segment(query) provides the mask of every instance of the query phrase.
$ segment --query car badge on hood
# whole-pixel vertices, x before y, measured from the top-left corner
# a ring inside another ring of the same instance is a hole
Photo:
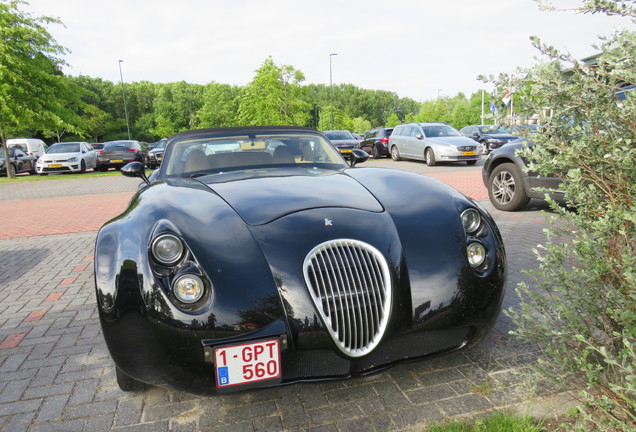
[[[331,219],[325,218],[324,220],[325,226],[333,226],[333,223]]]

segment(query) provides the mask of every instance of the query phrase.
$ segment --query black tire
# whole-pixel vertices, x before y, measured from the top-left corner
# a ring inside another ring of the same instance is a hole
[[[46,176],[49,174],[47,173],[43,173],[45,172],[38,174],[41,176]]]
[[[393,145],[391,148],[391,156],[394,161],[400,161],[401,159],[401,157],[397,145]]]
[[[80,173],[86,173],[86,164],[84,160],[81,161],[81,166]]]
[[[122,391],[127,392],[139,392],[145,390],[146,387],[145,384],[132,378],[127,375],[118,367],[116,367],[116,377],[118,385]]]
[[[478,160],[468,160],[470,161],[466,161],[467,165],[475,165],[477,161]]]
[[[434,166],[436,165],[436,161],[434,151],[433,152],[432,148],[427,148],[425,152],[425,159],[428,166]]]
[[[488,185],[488,190],[490,201],[497,209],[505,211],[514,211],[519,210],[525,207],[530,199],[524,187],[521,171],[514,163],[505,163],[496,167],[489,176]]]
[[[381,154],[377,146],[374,146],[372,150],[373,158],[376,159],[380,159],[382,155]]]
[[[99,166],[98,169],[100,172],[104,172],[108,171],[108,167],[104,166]]]

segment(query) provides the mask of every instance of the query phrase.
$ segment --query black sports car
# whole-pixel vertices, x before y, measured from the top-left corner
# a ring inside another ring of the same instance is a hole
[[[175,388],[197,393],[214,393],[303,381],[342,378],[377,370],[397,362],[449,352],[474,344],[486,335],[500,313],[506,275],[504,245],[492,217],[477,203],[430,177],[388,169],[356,167],[369,156],[359,148],[352,151],[349,165],[319,131],[295,127],[254,127],[198,130],[180,133],[169,139],[161,167],[146,179],[141,162],[132,162],[121,170],[124,175],[141,177],[145,182],[124,213],[104,225],[97,235],[95,254],[96,294],[103,334],[116,367],[118,382],[123,391],[139,389],[141,383]]]

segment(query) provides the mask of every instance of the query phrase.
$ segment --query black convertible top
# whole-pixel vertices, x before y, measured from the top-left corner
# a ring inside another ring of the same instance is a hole
[[[294,126],[242,126],[238,127],[211,128],[201,129],[197,129],[181,132],[174,135],[169,139],[170,141],[183,138],[200,136],[203,135],[217,135],[221,136],[226,134],[231,135],[239,134],[243,132],[268,133],[269,132],[287,132],[292,131],[303,132],[320,133],[315,129],[306,127]]]

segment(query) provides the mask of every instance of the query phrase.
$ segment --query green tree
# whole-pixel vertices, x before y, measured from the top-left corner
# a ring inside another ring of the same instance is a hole
[[[236,125],[240,91],[240,87],[216,83],[210,83],[205,86],[202,97],[202,108],[197,112],[197,116],[199,123],[202,127],[226,127]]]
[[[353,126],[352,131],[357,133],[364,134],[366,131],[371,129],[372,127],[371,123],[367,120],[361,117],[357,117],[353,119]]]
[[[535,250],[540,268],[530,273],[534,284],[521,284],[517,287],[521,309],[507,311],[519,327],[513,332],[522,340],[539,343],[546,353],[540,365],[544,372],[577,392],[581,402],[579,423],[582,430],[607,430],[632,431],[636,429],[636,106],[636,92],[624,90],[636,81],[636,32],[624,30],[601,39],[600,53],[581,62],[533,37],[533,43],[543,55],[543,61],[529,69],[501,75],[493,81],[524,90],[516,94],[515,112],[522,117],[539,116],[543,132],[532,137],[537,145],[524,151],[531,169],[544,176],[557,175],[563,180],[561,187],[566,197],[566,207],[550,203],[555,215],[553,225],[546,229],[547,241]],[[613,14],[636,19],[634,2],[603,0],[581,1],[579,12]]]
[[[303,126],[308,123],[311,106],[305,99],[304,94],[305,90],[300,84],[304,79],[302,72],[290,66],[282,66],[276,65],[270,56],[257,71],[252,81],[243,89],[239,98],[238,121],[239,125],[298,125]]]
[[[61,23],[57,20],[49,17],[33,17],[19,9],[20,2],[16,0],[0,1],[0,134],[5,160],[9,160],[5,142],[9,136],[27,131],[48,129],[49,130],[60,129],[75,130],[77,118],[73,109],[79,102],[78,88],[59,71],[65,63],[60,57],[66,53],[66,49],[57,44],[45,27],[46,25]],[[11,179],[13,176],[7,163],[7,174]]]

